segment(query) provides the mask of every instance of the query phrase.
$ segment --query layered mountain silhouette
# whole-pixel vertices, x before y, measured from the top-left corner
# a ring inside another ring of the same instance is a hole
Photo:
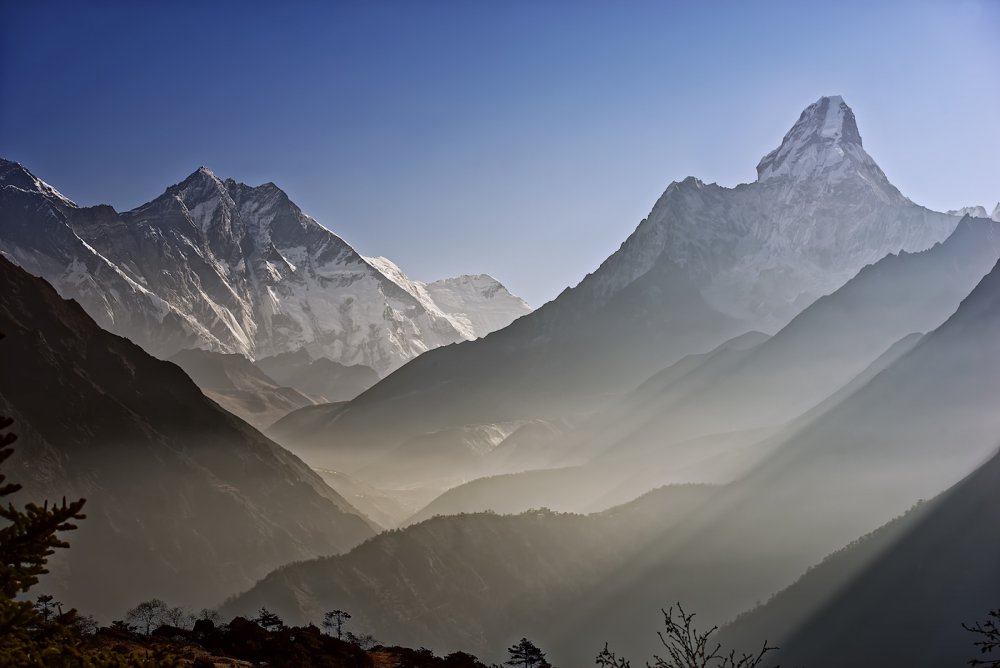
[[[255,360],[255,365],[276,381],[311,396],[319,398],[327,402],[338,402],[352,399],[379,381],[379,376],[372,368],[362,365],[344,365],[324,357],[315,359],[304,349]]]
[[[588,516],[555,513],[542,509],[514,516],[479,514],[435,518],[403,530],[384,533],[344,555],[292,564],[269,575],[249,591],[226,602],[220,609],[224,615],[248,614],[264,604],[290,622],[303,623],[320,618],[325,610],[338,606],[352,611],[352,625],[372,632],[391,643],[407,639],[431,648],[474,650],[496,656],[528,631],[539,645],[550,647],[555,621],[565,614],[566,606],[587,595],[592,586],[659,531],[667,529],[700,506],[716,491],[710,486],[665,487],[620,507]],[[603,643],[596,637],[591,644],[580,643],[593,656]]]
[[[304,348],[292,353],[284,353],[252,362],[241,354],[215,352],[202,349],[187,349],[174,355],[169,359],[180,366],[208,396],[225,408],[260,430],[266,429],[290,412],[308,406],[352,399],[378,381],[378,375],[372,368],[361,365],[346,366],[325,358],[313,359]]]
[[[20,437],[11,478],[25,482],[25,497],[86,496],[88,516],[44,584],[66,603],[111,619],[139,600],[159,596],[194,608],[219,603],[225,617],[271,610],[293,624],[317,623],[331,609],[349,610],[353,628],[389,643],[473,652],[493,660],[527,634],[559,665],[590,665],[605,641],[637,663],[659,648],[660,609],[679,600],[710,624],[736,619],[721,636],[739,649],[755,650],[765,638],[783,647],[782,665],[942,665],[972,658],[972,637],[960,628],[1000,606],[995,570],[1000,544],[992,535],[1000,443],[1000,229],[981,206],[937,214],[904,198],[864,149],[854,114],[840,97],[823,97],[805,109],[778,146],[758,163],[756,181],[729,188],[691,178],[670,185],[624,244],[593,273],[535,312],[488,275],[415,282],[387,258],[365,257],[299,210],[276,185],[246,186],[202,168],[149,203],[122,214],[107,206],[80,207],[16,163],[0,161],[0,412],[14,416]]]
[[[290,561],[343,551],[373,535],[376,527],[298,459],[205,397],[177,365],[154,359],[130,341],[102,330],[75,302],[63,300],[51,286],[0,257],[0,330],[6,335],[0,344],[0,412],[15,418],[16,450],[9,476],[23,483],[25,499],[85,496],[87,517],[71,537],[72,549],[58,554],[43,587],[65,603],[111,619],[138,601],[155,596],[183,601],[192,607],[208,605],[251,584],[264,573]]]
[[[672,482],[727,482],[741,475],[770,448],[799,416],[815,408],[869,368],[876,359],[909,333],[930,331],[945,321],[1000,257],[1000,229],[990,220],[965,218],[947,240],[923,252],[891,255],[868,267],[834,293],[816,301],[773,337],[752,333],[735,338],[707,354],[689,356],[653,376],[621,400],[581,422],[578,426],[552,434],[525,459],[508,456],[506,472],[518,474],[472,481],[448,491],[414,520],[434,514],[488,510],[517,513],[539,505],[566,511],[587,512],[623,502],[638,493]],[[876,365],[876,372],[893,359],[890,355]]]
[[[318,403],[322,398],[310,396],[295,388],[281,385],[243,356],[237,353],[228,354],[198,349],[188,349],[171,356],[170,361],[180,366],[203,391],[210,398],[230,412],[242,418],[257,429],[265,429],[293,410]]]
[[[788,584],[811,564],[959,481],[992,455],[997,446],[1000,421],[993,407],[1000,390],[1000,371],[997,367],[1000,326],[1000,268],[995,267],[961,304],[953,316],[859,388],[782,437],[768,456],[744,477],[728,486],[703,507],[647,547],[641,558],[622,566],[590,601],[592,614],[580,613],[574,632],[589,633],[600,627],[639,647],[645,641],[632,625],[640,613],[670,599],[683,600],[713,619],[727,619]],[[611,619],[603,606],[613,601],[620,607]]]
[[[542,308],[482,340],[439,349],[414,360],[347,405],[329,408],[325,419],[313,408],[300,425],[294,413],[276,426],[274,436],[317,464],[358,469],[389,453],[398,461],[397,446],[416,436],[459,426],[568,417],[604,405],[687,354],[707,352],[731,337],[752,329],[775,331],[818,297],[838,288],[865,266],[891,253],[921,251],[946,238],[959,222],[954,216],[932,212],[903,198],[863,149],[853,113],[839,97],[822,98],[807,108],[776,150],[761,161],[756,182],[728,188],[690,178],[670,185],[625,244],[592,274]]]
[[[634,549],[617,553],[614,564],[575,598],[565,599],[561,616],[541,619],[531,625],[562,662],[577,665],[592,659],[592,648],[581,647],[579,638],[600,637],[641,656],[655,649],[658,609],[678,599],[712,621],[731,618],[788,584],[823,557],[876,528],[967,475],[995,451],[1000,424],[992,407],[1000,388],[1000,369],[995,368],[1000,330],[1000,267],[993,267],[945,322],[923,337],[904,336],[846,386],[774,437],[762,460],[741,478],[707,495],[673,521],[663,522],[637,540]],[[267,591],[289,604],[300,591],[327,586],[338,597],[356,582],[342,574],[340,561],[271,575],[253,591]],[[464,623],[470,598],[457,593],[433,612],[438,619],[448,619],[446,637],[456,642],[482,621]],[[394,565],[379,575],[367,570],[363,587],[372,595],[397,577]],[[543,581],[532,583],[525,608],[543,608],[551,593]],[[456,543],[427,537],[412,549],[424,558]],[[398,538],[421,535],[421,526],[464,521],[462,515],[431,520],[405,529]],[[476,556],[478,574],[490,573],[500,555],[490,552]],[[394,623],[372,620],[377,629],[395,633]],[[541,536],[532,542],[532,550],[550,550]],[[652,504],[666,517],[670,501]],[[773,337],[751,348],[751,354],[777,337]],[[424,589],[408,578],[406,586]],[[365,596],[353,595],[362,607]],[[482,587],[492,586],[483,575]],[[907,258],[888,259],[892,265]]]
[[[429,284],[411,280],[386,258],[363,258],[346,242],[303,213],[273,182],[253,187],[229,179],[222,181],[204,166],[151,202],[121,214],[109,206],[79,207],[16,163],[0,160],[0,252],[30,272],[48,279],[63,296],[77,299],[102,327],[131,339],[156,356],[167,357],[187,348],[203,348],[257,358],[308,348],[315,355],[346,364],[364,364],[384,373],[432,347],[481,336],[530,311],[529,307],[489,276],[465,277]]]

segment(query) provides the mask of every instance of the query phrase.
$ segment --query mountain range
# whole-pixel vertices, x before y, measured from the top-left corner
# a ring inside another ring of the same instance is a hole
[[[1000,203],[999,201],[991,213],[988,213],[986,208],[980,205],[963,207],[956,210],[949,210],[947,214],[963,217],[967,215],[980,218],[989,218],[996,222],[1000,222]]]
[[[739,476],[771,445],[775,434],[825,402],[860,376],[881,370],[894,356],[882,356],[908,334],[930,331],[945,321],[1000,257],[1000,228],[992,221],[966,217],[947,240],[923,252],[892,254],[869,266],[835,292],[817,300],[772,337],[752,333],[735,338],[706,355],[690,356],[654,375],[633,392],[572,428],[552,435],[525,461],[509,455],[505,463],[511,475],[476,480],[449,490],[416,518],[433,514],[491,510],[517,512],[541,505],[564,511],[590,511],[625,501],[625,497],[671,482],[727,482]]]
[[[1000,443],[1000,223],[981,206],[938,214],[902,196],[863,147],[854,112],[834,95],[809,104],[776,148],[759,161],[756,181],[729,188],[689,178],[671,184],[620,248],[580,283],[533,312],[490,276],[466,276],[428,283],[412,280],[387,258],[365,257],[303,213],[273,183],[252,187],[200,170],[132,212],[78,206],[16,163],[0,162],[0,345],[0,412],[15,417],[20,437],[12,474],[32,496],[86,496],[88,517],[44,584],[64,601],[108,617],[151,595],[246,616],[265,606],[293,624],[318,623],[326,610],[350,610],[353,628],[391,642],[498,657],[527,634],[559,665],[588,665],[605,641],[636,659],[656,651],[660,609],[678,600],[712,623],[735,619],[721,637],[748,651],[766,638],[783,646],[782,665],[937,665],[963,659],[961,623],[981,619],[1000,594],[991,565],[1000,552],[989,533]],[[930,606],[917,624],[897,623]]]
[[[305,214],[272,182],[254,188],[227,178],[224,182],[204,166],[145,205],[121,214],[109,206],[80,207],[13,161],[0,161],[0,251],[10,260],[52,283],[64,297],[76,299],[103,328],[128,337],[161,359],[188,348],[202,348],[256,359],[307,348],[311,354],[347,365],[364,364],[383,375],[430,348],[482,336],[531,310],[490,276],[465,276],[427,284],[410,279],[386,258],[364,258],[347,243]]]
[[[291,619],[306,619],[337,601],[348,601],[374,633],[403,640],[416,627],[423,638],[443,645],[496,654],[513,632],[501,611],[517,609],[517,618],[564,663],[582,666],[596,651],[580,639],[606,640],[640,655],[656,650],[657,609],[679,599],[708,619],[727,620],[789,584],[807,568],[964,477],[995,452],[1000,425],[991,407],[998,393],[1000,264],[980,281],[951,317],[924,337],[905,337],[856,379],[783,430],[746,474],[724,486],[701,486],[692,498],[688,486],[668,486],[624,507],[642,507],[641,519],[626,522],[620,507],[590,517],[618,516],[638,533],[619,534],[604,529],[600,549],[554,529],[528,531],[518,518],[538,516],[537,510],[509,518],[497,535],[492,515],[461,514],[432,518],[380,537],[344,556],[307,562],[278,570],[223,608],[233,614],[269,600]],[[804,657],[815,658],[838,643],[840,629],[849,628],[859,639],[840,648],[816,665],[850,665],[875,641],[874,615],[863,611],[867,596],[890,598],[887,587],[917,591],[881,605],[889,621],[905,614],[906,601],[944,600],[948,605],[930,618],[934,625],[969,620],[996,592],[967,593],[989,580],[988,559],[978,560],[960,589],[950,593],[951,571],[962,571],[963,545],[973,550],[989,518],[982,509],[995,468],[994,460],[968,480],[979,480],[977,496],[935,524],[937,532],[912,551],[889,548],[884,552],[906,568],[889,576],[870,579],[873,592],[852,600],[846,575],[828,587],[845,601],[832,626],[821,620],[805,628]],[[748,640],[785,623],[784,631],[762,637],[796,639],[797,613],[782,610],[765,625],[732,637]],[[576,548],[556,576],[531,568],[530,559],[570,545]],[[459,570],[441,554],[462,559],[462,576],[447,596],[438,599],[442,579]],[[510,573],[515,558],[491,542],[525,546],[526,564]],[[939,632],[950,640],[933,651],[953,651],[962,638],[956,627]],[[892,636],[919,644],[919,633],[899,626]],[[589,531],[588,517],[555,515],[563,521]],[[432,608],[412,617],[410,601],[436,601]],[[945,561],[931,570],[919,557],[926,552]],[[494,610],[494,586],[509,602]],[[822,600],[805,599],[822,615]],[[905,649],[897,656],[917,656],[919,649]],[[917,587],[920,572],[935,576]],[[578,568],[588,587],[574,580]],[[940,665],[929,658],[915,665]],[[809,585],[807,595],[824,584]]]
[[[736,439],[739,448],[753,450],[697,506],[639,538],[577,598],[563,598],[559,618],[543,617],[531,625],[563,661],[576,665],[594,655],[578,639],[597,637],[637,651],[655,650],[657,609],[678,599],[713,620],[728,619],[789,583],[807,567],[969,474],[996,446],[997,423],[990,405],[998,394],[995,343],[998,247],[994,222],[969,217],[948,221],[884,190],[867,201],[885,205],[873,228],[915,212],[940,224],[941,236],[921,248],[899,248],[879,255],[828,296],[816,300],[772,336],[753,332],[701,353],[688,342],[689,355],[674,363],[647,361],[647,380],[622,399],[593,403],[588,415],[526,410],[508,399],[514,372],[487,361],[492,354],[517,367],[515,343],[529,338],[552,356],[567,359],[580,351],[549,344],[561,322],[552,314],[576,301],[600,270],[572,291],[484,341],[443,349],[418,358],[346,406],[309,408],[282,419],[272,431],[282,442],[299,446],[307,457],[334,462],[345,451],[383,448],[378,439],[389,439],[388,460],[401,467],[407,448],[430,438],[468,429],[487,416],[497,426],[572,416],[540,450],[569,465],[501,477],[492,499],[507,503],[499,510],[515,513],[545,498],[574,499],[579,506],[612,496],[594,485],[633,457],[632,473],[659,466],[676,472],[686,454],[707,458],[703,472],[720,468],[716,452],[732,448],[707,439]],[[843,178],[860,188],[842,201],[826,200],[834,216],[837,202],[855,226],[861,185],[875,177],[867,161],[844,149],[851,169],[817,167],[831,162],[816,157],[822,147],[860,150],[846,119],[830,142],[801,140],[802,136],[826,137],[828,105],[820,115],[823,100],[799,120],[813,130],[792,129],[781,148],[761,163],[759,184],[778,179],[793,194],[783,205],[818,201]],[[348,594],[341,564],[362,558],[349,556],[278,571],[237,603],[280,600],[290,615],[307,614],[293,597],[311,590],[319,607],[347,595],[380,634],[407,633],[401,620],[379,617],[366,601],[395,586],[396,568],[374,564],[364,570],[366,594]],[[467,623],[469,598],[457,593],[433,613],[447,632],[440,641],[462,647],[473,636],[501,644],[503,631],[482,629],[483,609]],[[709,300],[712,289],[692,290],[694,279],[670,259],[641,286],[667,285],[671,304],[722,313]],[[436,512],[460,514],[428,519],[435,511],[423,511],[397,538],[424,536],[429,523],[465,522],[482,498],[471,489],[466,505],[445,505]],[[578,475],[579,441],[566,446],[564,436],[576,430],[595,437],[596,444],[582,449],[594,461],[588,479]],[[580,377],[541,357],[532,357],[575,399]],[[551,592],[539,582],[523,588],[505,584],[530,600],[522,606],[544,610]],[[621,417],[612,439],[595,432],[594,418]],[[489,588],[494,556],[478,555],[477,578]],[[430,556],[451,543],[424,537],[413,550]],[[634,479],[623,478],[608,485],[622,495],[644,491]],[[358,471],[387,470],[371,452],[364,452]],[[522,366],[523,391],[534,400],[541,396]],[[651,292],[638,288],[621,301],[635,307]],[[801,156],[801,170],[783,171],[781,157]],[[462,384],[469,368],[481,375],[478,383]],[[421,377],[430,391],[405,391]],[[533,551],[549,549],[541,537],[532,539]],[[621,360],[622,352],[609,343],[607,356]],[[410,597],[425,586],[409,578]],[[753,323],[728,313],[728,322]],[[391,424],[374,426],[376,415]],[[689,466],[678,473],[690,482]]]
[[[779,145],[759,162],[757,182],[727,188],[690,178],[671,184],[623,246],[575,287],[504,329],[477,341],[443,348],[418,357],[346,405],[291,414],[274,426],[271,435],[315,465],[353,471],[380,467],[379,460],[400,466],[408,441],[474,425],[520,426],[528,421],[577,418],[609,404],[660,370],[690,354],[708,352],[726,340],[752,329],[774,332],[817,298],[840,287],[861,269],[891,253],[922,251],[950,236],[959,219],[918,206],[900,194],[864,150],[853,113],[840,97],[825,97],[806,108]]]

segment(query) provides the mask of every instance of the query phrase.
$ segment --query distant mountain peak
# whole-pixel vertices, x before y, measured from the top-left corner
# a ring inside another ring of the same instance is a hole
[[[825,168],[843,161],[849,157],[874,164],[863,150],[861,138],[853,111],[840,96],[822,97],[806,108],[792,127],[784,137],[780,146],[765,156],[757,166],[759,183],[777,177],[798,178],[811,175],[821,168]]]
[[[950,210],[945,213],[959,217],[970,216],[979,218],[990,219],[996,222],[1000,222],[1000,201],[990,214],[985,207],[980,205],[968,206],[957,209]]]
[[[224,185],[221,179],[219,179],[213,171],[206,167],[199,167],[182,181],[174,186],[168,187],[168,192],[173,189],[186,189],[202,185],[210,185],[224,189]]]
[[[799,119],[788,134],[805,133],[825,139],[862,145],[862,141],[853,111],[846,103],[841,96],[822,97],[803,111]]]
[[[967,206],[947,211],[946,214],[957,216],[959,217],[970,216],[981,218],[989,218],[990,216],[984,206]]]
[[[494,281],[480,281],[468,289],[431,287],[410,279],[388,259],[367,263],[347,242],[306,214],[273,182],[252,186],[228,178],[224,180],[202,165],[148,203],[120,214],[106,206],[79,208],[13,161],[0,160],[0,251],[32,273],[48,279],[64,296],[78,300],[103,326],[138,342],[163,358],[187,348],[203,348],[255,358],[308,347],[311,354],[328,356],[346,365],[362,363],[385,374],[431,348],[484,336],[531,310]]]
[[[50,185],[37,177],[17,162],[0,158],[0,186],[13,186],[26,191],[38,192],[50,198],[54,198],[64,205],[76,207],[75,203]]]

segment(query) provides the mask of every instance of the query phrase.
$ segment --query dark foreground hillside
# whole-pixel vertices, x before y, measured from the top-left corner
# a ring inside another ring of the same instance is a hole
[[[86,497],[88,518],[74,537],[73,551],[57,556],[43,586],[66,603],[107,619],[137,600],[161,595],[198,609],[245,588],[272,569],[294,560],[345,551],[375,533],[370,522],[297,458],[209,400],[177,365],[155,359],[126,339],[103,331],[75,302],[63,300],[50,285],[0,258],[0,349],[0,413],[14,417],[13,429],[20,437],[9,463],[11,475],[25,487],[13,500]]]
[[[191,630],[166,626],[158,628],[149,636],[119,628],[101,628],[90,638],[89,644],[103,654],[119,658],[134,665],[143,665],[147,658],[154,658],[148,665],[156,665],[201,668],[268,666],[275,668],[486,668],[485,664],[472,655],[458,652],[439,657],[428,650],[376,645],[364,648],[356,642],[348,642],[324,633],[314,626],[265,629],[253,621],[238,617],[227,624],[219,625],[202,620]]]

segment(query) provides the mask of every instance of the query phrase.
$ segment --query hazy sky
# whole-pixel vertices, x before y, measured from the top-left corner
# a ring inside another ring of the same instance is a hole
[[[1000,2],[568,2],[523,1],[279,3],[217,2],[4,2],[0,22],[0,156],[19,161],[81,204],[109,203],[122,210],[148,201],[201,165],[250,184],[275,181],[306,211],[367,255],[386,255],[414,277],[427,280],[461,273],[490,272],[536,307],[590,272],[627,237],[670,181],[690,175],[727,185],[754,180],[757,160],[776,145],[806,105],[825,94],[841,94],[856,113],[866,148],[905,195],[935,209],[997,204],[1000,187]]]

